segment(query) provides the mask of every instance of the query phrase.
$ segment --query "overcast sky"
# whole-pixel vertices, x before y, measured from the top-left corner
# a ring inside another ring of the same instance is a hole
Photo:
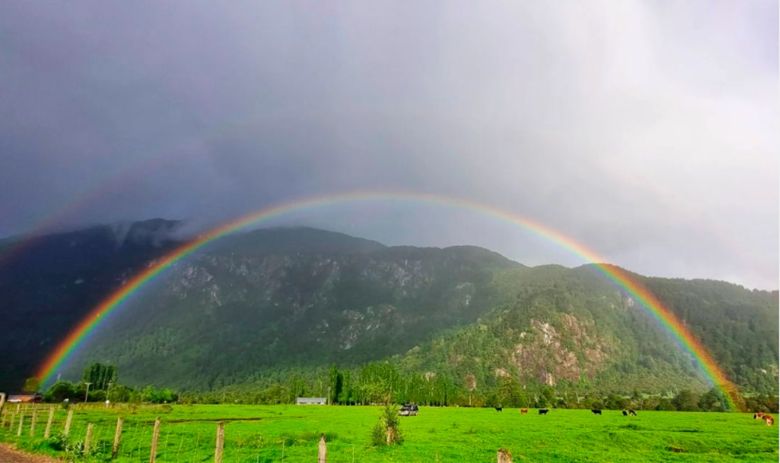
[[[0,236],[89,224],[156,217],[187,219],[194,230],[295,198],[358,190],[404,190],[468,198],[535,219],[566,234],[612,262],[647,275],[725,279],[755,288],[778,288],[778,13],[775,1],[399,2],[260,2],[132,1],[36,2],[5,0],[0,7]],[[367,204],[347,204],[296,213],[275,222],[320,226],[395,244],[435,245],[480,244],[527,264],[581,264],[580,258],[488,215],[449,207],[378,201]]]

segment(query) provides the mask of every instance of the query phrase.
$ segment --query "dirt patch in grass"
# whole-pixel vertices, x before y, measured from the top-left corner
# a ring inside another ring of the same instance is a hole
[[[0,444],[0,461],[4,463],[60,463],[63,461],[54,458],[38,455],[32,455],[18,450],[6,444]]]

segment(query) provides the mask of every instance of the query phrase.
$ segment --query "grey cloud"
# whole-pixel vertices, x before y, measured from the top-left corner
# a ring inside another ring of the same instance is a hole
[[[470,198],[540,220],[600,252],[604,258],[637,271],[658,275],[723,278],[754,286],[778,287],[777,54],[777,5],[773,2],[526,2],[331,2],[314,4],[303,2],[164,2],[105,3],[97,1],[46,5],[6,1],[0,15],[0,82],[5,90],[0,107],[0,234],[27,232],[44,222],[69,225],[162,216],[190,219],[197,228],[292,198],[361,189],[413,190]],[[557,261],[575,266],[577,258],[488,218],[452,210],[378,204],[372,208],[293,215],[289,220],[340,229],[393,243],[440,245],[462,242],[485,245],[525,262]]]

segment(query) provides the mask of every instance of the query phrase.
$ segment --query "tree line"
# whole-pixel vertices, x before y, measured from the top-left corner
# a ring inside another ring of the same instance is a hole
[[[371,362],[359,368],[341,368],[334,366],[326,370],[294,371],[257,379],[250,383],[233,385],[216,390],[200,392],[190,391],[180,393],[180,400],[189,403],[239,403],[272,404],[294,403],[296,397],[326,397],[329,404],[346,405],[360,405],[413,402],[424,406],[525,407],[624,409],[698,411],[726,411],[728,407],[726,398],[721,390],[713,388],[708,391],[682,390],[659,395],[635,390],[628,392],[604,392],[583,382],[574,384],[563,382],[555,387],[535,384],[522,384],[512,377],[503,377],[490,384],[479,384],[473,374],[462,377],[432,372],[418,373],[403,372],[390,362]],[[778,397],[768,394],[757,394],[744,399],[749,410],[778,411]]]
[[[512,377],[502,377],[490,384],[480,384],[472,374],[459,379],[453,375],[430,372],[412,373],[402,371],[389,361],[369,363],[359,368],[340,368],[334,365],[327,369],[291,370],[256,378],[252,382],[237,384],[210,391],[179,391],[151,386],[135,388],[119,383],[116,366],[95,363],[87,367],[80,382],[58,381],[45,391],[44,400],[50,402],[61,402],[67,399],[71,402],[92,401],[165,403],[208,403],[293,404],[297,397],[325,397],[330,405],[363,405],[413,402],[425,406],[502,407],[627,409],[685,411],[727,411],[727,400],[717,387],[705,392],[686,389],[665,394],[649,394],[636,390],[624,393],[598,391],[584,383],[561,383],[555,387],[546,385],[522,384]],[[744,398],[749,411],[778,411],[778,397],[767,394],[757,394]]]
[[[81,381],[75,382],[59,380],[49,387],[43,394],[43,400],[47,402],[103,402],[107,400],[111,402],[136,402],[159,403],[171,403],[178,401],[178,393],[168,388],[159,388],[152,386],[148,386],[141,388],[135,388],[119,383],[117,368],[113,365],[98,363],[94,363],[85,368]],[[29,379],[25,384],[32,383]]]

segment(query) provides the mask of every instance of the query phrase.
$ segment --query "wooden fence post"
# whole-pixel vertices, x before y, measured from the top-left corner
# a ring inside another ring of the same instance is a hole
[[[49,439],[51,435],[51,428],[53,421],[55,410],[55,409],[52,405],[49,409],[49,411],[46,428],[45,427],[44,437],[45,439]]]
[[[21,414],[19,420],[19,422],[17,432],[17,437],[21,437],[22,433],[23,426],[24,420],[24,414]]]
[[[37,409],[33,409],[31,419],[30,429],[29,433],[30,437],[34,437],[35,433],[35,429],[37,418]]]
[[[65,437],[69,436],[70,431],[73,417],[73,409],[69,409],[68,412],[65,423],[63,433]]]
[[[220,421],[217,426],[216,440],[215,451],[215,463],[223,463],[224,435],[224,422]]]
[[[16,419],[16,413],[14,412],[11,416],[11,420],[9,426],[9,430],[11,431],[13,430]]]
[[[497,455],[497,463],[512,463],[512,459],[511,454],[508,450],[502,448],[498,450]]]
[[[92,437],[93,439],[94,426],[92,423],[88,423],[85,436],[84,443],[84,455],[89,455],[91,449]]]
[[[318,452],[318,463],[326,463],[327,461],[327,447],[324,433],[323,435],[322,433],[320,441],[319,439]]]
[[[112,459],[117,457],[119,449],[122,434],[123,418],[118,416],[117,420],[114,438],[112,449]]]
[[[159,437],[160,425],[160,419],[161,418],[157,417],[154,423],[152,438],[150,453],[150,463],[155,463],[156,459],[157,450]]]

